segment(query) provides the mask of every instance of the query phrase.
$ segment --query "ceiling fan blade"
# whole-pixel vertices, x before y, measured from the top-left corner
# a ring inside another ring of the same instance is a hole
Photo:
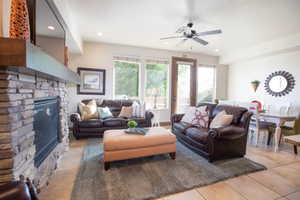
[[[193,40],[203,45],[207,45],[208,43],[208,42],[197,37],[194,37]]]
[[[171,36],[169,37],[165,37],[159,39],[161,40],[169,39],[180,38],[184,38],[186,36]]]
[[[197,33],[196,36],[203,36],[208,35],[221,34],[222,32],[223,31],[219,29],[217,30],[208,31]]]

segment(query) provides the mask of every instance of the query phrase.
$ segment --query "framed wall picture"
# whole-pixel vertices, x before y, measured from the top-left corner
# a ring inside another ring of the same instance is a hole
[[[105,73],[106,71],[102,69],[86,68],[78,68],[77,70],[79,75],[81,79],[81,81],[80,85],[77,86],[77,94],[96,95],[105,95]]]

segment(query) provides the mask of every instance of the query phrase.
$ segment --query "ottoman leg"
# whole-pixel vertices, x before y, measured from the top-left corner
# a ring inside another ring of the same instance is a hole
[[[110,163],[109,162],[105,162],[104,165],[105,172],[106,171],[110,169]]]
[[[175,160],[176,158],[176,152],[173,152],[169,154],[172,159]]]
[[[297,145],[294,145],[294,152],[297,156],[298,153],[297,149]]]

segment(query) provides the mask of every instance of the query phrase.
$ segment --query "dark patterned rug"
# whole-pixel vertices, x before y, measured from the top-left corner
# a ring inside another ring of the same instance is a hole
[[[72,200],[141,200],[157,198],[169,194],[185,191],[189,189],[214,183],[222,180],[257,171],[266,169],[265,167],[246,158],[241,158],[219,161],[211,163],[179,143],[177,143],[177,156],[176,160],[172,160],[168,155],[153,156],[145,158],[116,162],[111,164],[111,169],[105,172],[103,168],[102,155],[103,150],[101,141],[98,139],[90,139],[87,146],[85,147],[80,167],[73,189],[72,196]]]

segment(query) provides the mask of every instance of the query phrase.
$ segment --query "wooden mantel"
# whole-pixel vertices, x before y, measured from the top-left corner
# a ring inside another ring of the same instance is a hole
[[[39,47],[35,46],[28,41],[16,39],[4,38],[0,38],[0,68],[8,68],[22,72],[27,73],[32,73],[66,82],[70,82],[78,84],[80,83],[80,78],[78,74],[69,69],[61,63],[40,49]]]

